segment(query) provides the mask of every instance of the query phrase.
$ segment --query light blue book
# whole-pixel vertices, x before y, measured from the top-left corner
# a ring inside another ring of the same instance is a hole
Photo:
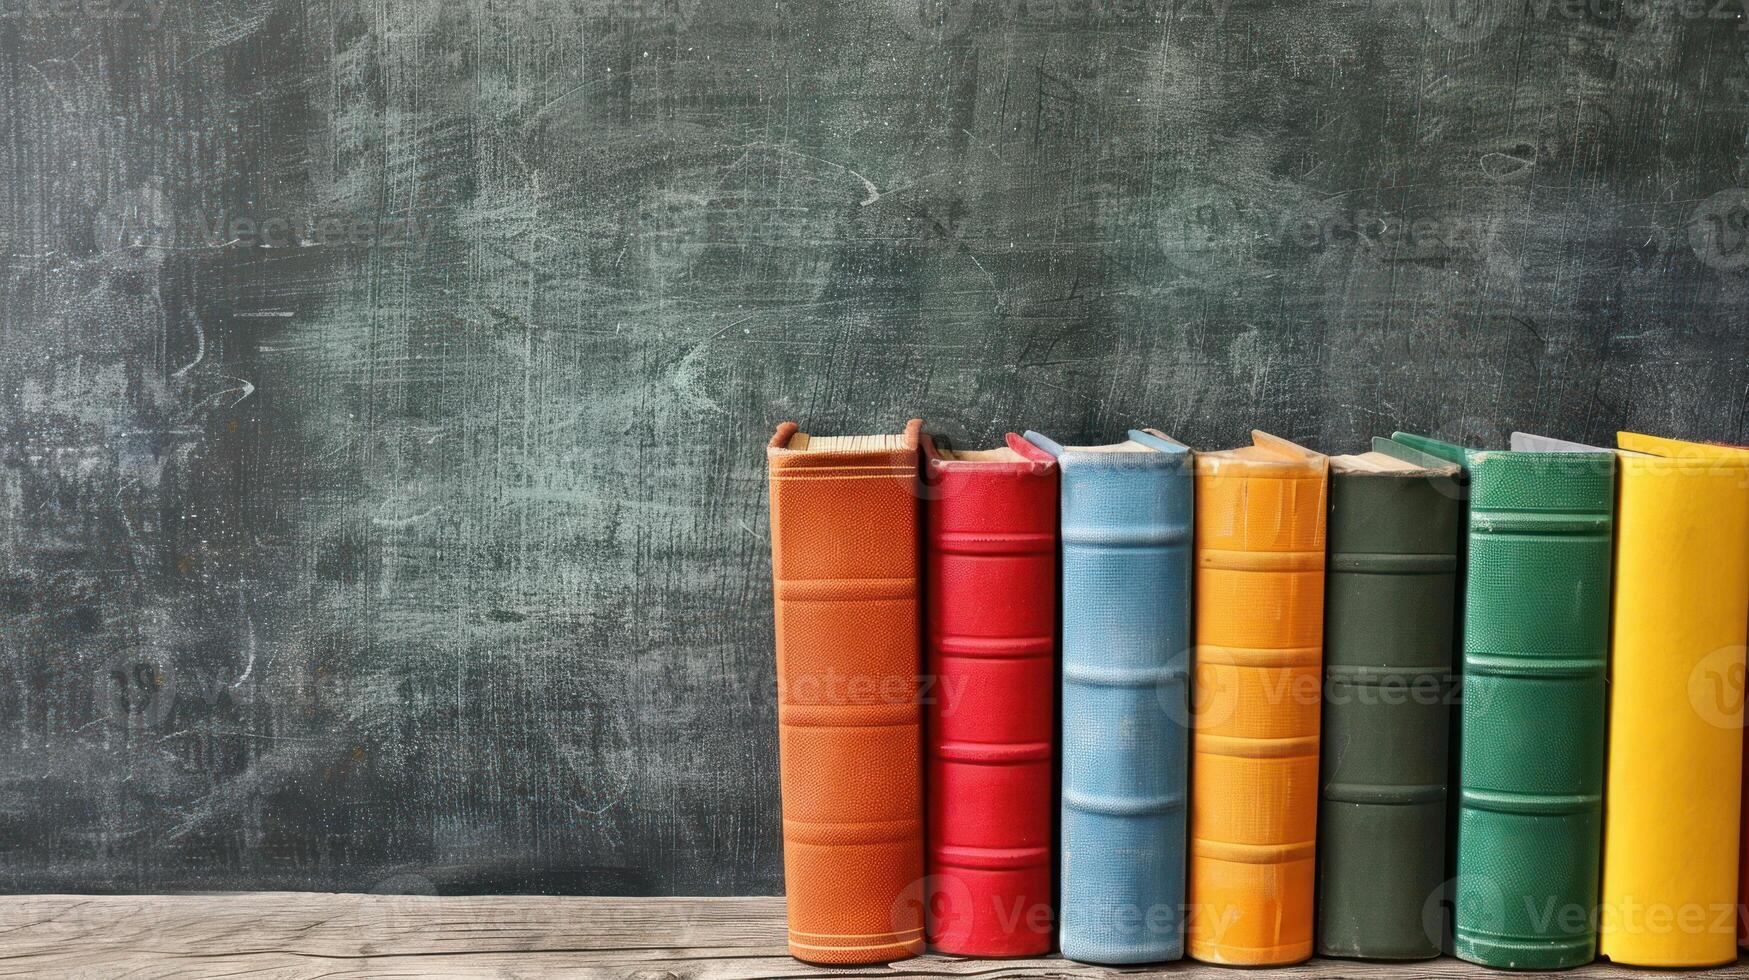
[[[1059,943],[1065,957],[1094,963],[1125,964],[1176,960],[1182,956],[1186,855],[1193,479],[1192,454],[1186,447],[1153,430],[1131,430],[1127,442],[1101,447],[1064,447],[1033,431],[1026,438],[1058,459],[1061,474],[1062,706],[1061,895]]]

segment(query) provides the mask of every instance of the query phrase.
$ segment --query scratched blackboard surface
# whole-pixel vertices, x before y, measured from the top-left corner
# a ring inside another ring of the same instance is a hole
[[[1749,441],[1749,51],[1742,0],[1637,5],[1609,0],[978,0],[249,0],[0,0],[0,890],[104,891],[277,888],[427,892],[772,893],[782,889],[763,441],[787,417],[817,432],[891,431],[916,414],[959,446],[988,445],[1018,426],[1079,442],[1151,423],[1205,448],[1235,445],[1254,424],[1334,453],[1397,427],[1497,442],[1513,427],[1606,444],[1619,426],[1703,439]]]

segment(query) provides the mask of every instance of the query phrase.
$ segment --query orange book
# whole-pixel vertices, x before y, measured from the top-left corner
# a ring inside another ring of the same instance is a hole
[[[1327,476],[1327,457],[1255,430],[1251,447],[1196,454],[1195,581],[1195,675],[1186,953],[1203,962],[1255,966],[1289,964],[1309,958],[1312,952],[1314,865],[1317,808]]]
[[[819,964],[872,964],[910,957],[924,951],[921,720],[918,691],[920,665],[918,491],[920,421],[913,420],[900,435],[821,437],[799,432],[793,422],[780,426],[768,447],[784,853],[790,953],[798,959]]]

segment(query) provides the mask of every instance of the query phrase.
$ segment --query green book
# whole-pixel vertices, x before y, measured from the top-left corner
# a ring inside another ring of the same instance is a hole
[[[1445,877],[1449,720],[1459,543],[1463,517],[1458,465],[1433,460],[1414,462],[1376,451],[1330,458],[1320,812],[1318,819],[1318,919],[1316,942],[1319,955],[1394,960],[1433,958],[1441,953],[1441,913],[1428,899],[1441,891]]]
[[[1451,914],[1453,901],[1452,886],[1456,872],[1459,769],[1461,738],[1461,653],[1462,649],[1464,577],[1468,557],[1467,540],[1469,479],[1467,471],[1462,466],[1428,454],[1391,439],[1374,438],[1373,450],[1428,468],[1457,466],[1457,474],[1450,479],[1436,478],[1442,491],[1458,501],[1459,519],[1453,636],[1454,661],[1448,713],[1447,766],[1443,870],[1444,878],[1437,899],[1429,898],[1424,915],[1428,932],[1438,931],[1440,948],[1445,955],[1454,955]]]
[[[1470,485],[1462,661],[1463,683],[1452,951],[1459,957],[1485,966],[1509,969],[1565,969],[1595,958],[1605,730],[1605,686],[1613,530],[1614,454],[1538,445],[1552,451],[1527,451],[1521,435],[1509,451],[1472,450],[1422,436],[1395,433],[1395,442],[1466,467]]]

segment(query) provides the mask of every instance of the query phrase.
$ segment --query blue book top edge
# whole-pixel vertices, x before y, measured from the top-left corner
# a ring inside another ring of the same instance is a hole
[[[1119,453],[1086,451],[1064,446],[1044,435],[1029,429],[1023,434],[1026,440],[1058,459],[1060,465],[1073,460],[1080,466],[1092,464],[1111,466],[1158,466],[1167,468],[1186,465],[1191,455],[1187,447],[1162,439],[1139,429],[1130,429],[1126,438],[1153,451],[1149,453],[1125,452]]]

